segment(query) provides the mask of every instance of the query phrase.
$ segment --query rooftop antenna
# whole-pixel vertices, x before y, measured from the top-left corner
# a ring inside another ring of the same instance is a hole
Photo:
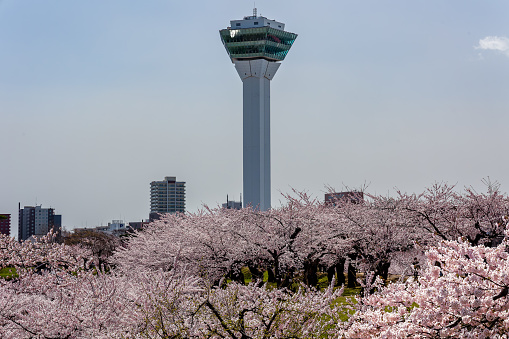
[[[257,12],[256,3],[254,2],[253,16],[256,18],[257,16]]]

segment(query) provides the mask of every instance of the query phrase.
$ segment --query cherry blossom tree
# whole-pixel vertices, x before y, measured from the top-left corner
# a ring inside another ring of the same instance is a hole
[[[337,317],[340,308],[333,305],[335,300],[342,294],[342,288],[334,291],[331,285],[324,293],[308,288],[302,288],[293,294],[285,289],[269,289],[265,286],[260,287],[253,284],[246,286],[234,283],[223,289],[211,289],[199,308],[202,312],[203,321],[197,330],[198,336],[204,338],[211,336],[221,338],[320,338],[336,336],[342,324]]]
[[[509,255],[507,251],[509,244],[507,237],[499,246],[493,248],[482,245],[474,246],[465,238],[458,241],[442,241],[426,251],[427,265],[419,278],[391,284],[384,288],[378,280],[378,292],[360,298],[357,311],[350,321],[347,337],[353,338],[506,338],[509,331],[509,303],[507,299],[509,287]]]
[[[247,252],[243,250],[244,242],[232,231],[240,223],[245,222],[244,214],[232,214],[229,209],[204,210],[196,214],[185,215],[181,214],[173,215],[168,214],[147,226],[144,230],[135,232],[134,235],[124,247],[119,248],[115,256],[115,262],[126,269],[141,269],[145,268],[170,270],[176,259],[182,264],[186,265],[188,272],[212,281],[218,282],[223,276],[235,269],[240,270],[244,261]]]
[[[494,245],[504,237],[504,230],[502,218],[509,214],[509,198],[500,192],[500,184],[485,180],[484,182],[487,188],[487,193],[478,193],[472,188],[466,188],[464,194],[456,192],[454,186],[443,184],[435,184],[422,193],[409,195],[398,192],[403,209],[408,212],[408,221],[427,232],[429,241],[434,241],[433,234],[444,240],[453,240],[464,236],[474,245],[484,243]]]
[[[26,241],[20,242],[5,236],[0,237],[0,262],[2,267],[13,267],[16,271],[15,279],[8,280],[0,279],[0,338],[52,338],[105,337],[105,329],[123,328],[122,322],[115,316],[123,307],[120,299],[115,296],[116,284],[103,274],[97,274],[97,270],[91,269],[91,265],[97,266],[97,261],[91,255],[90,251],[79,247],[54,243],[52,233],[35,242]]]
[[[350,259],[349,271],[351,270],[354,259],[357,267],[366,277],[368,272],[374,272],[373,280],[377,275],[387,280],[390,265],[395,255],[411,251],[415,242],[420,240],[422,233],[420,229],[408,222],[408,213],[401,208],[401,201],[397,199],[364,194],[370,199],[360,204],[351,202],[347,200],[337,202],[330,207],[339,223],[347,230],[345,234],[351,245],[347,254]],[[353,287],[352,281],[356,275],[349,274],[349,287]]]
[[[90,249],[94,257],[98,258],[99,262],[99,265],[110,264],[109,259],[113,254],[117,247],[121,245],[119,237],[109,234],[89,229],[78,229],[80,230],[75,230],[71,233],[63,238],[63,242],[67,245],[78,245]]]

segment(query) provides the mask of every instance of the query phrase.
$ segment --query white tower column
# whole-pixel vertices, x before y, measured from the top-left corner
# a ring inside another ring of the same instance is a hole
[[[268,61],[264,59],[256,59],[254,60],[234,60],[235,67],[243,83],[243,178],[244,206],[251,206],[263,211],[271,208],[271,183],[270,160],[270,82],[280,66],[277,62]]]

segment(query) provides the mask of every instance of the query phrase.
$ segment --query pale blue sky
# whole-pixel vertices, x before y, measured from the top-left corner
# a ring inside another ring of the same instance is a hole
[[[227,27],[230,20],[252,14],[253,1],[110,1],[0,0],[0,153],[3,162],[0,171],[0,213],[13,213],[13,233],[17,233],[17,204],[53,206],[67,228],[96,226],[118,218],[133,221],[149,217],[149,182],[171,175],[187,182],[187,210],[196,211],[203,203],[214,206],[226,200],[226,194],[238,198],[242,188],[242,85],[220,41],[218,30]],[[272,201],[277,206],[281,192],[295,188],[323,198],[324,185],[358,187],[367,182],[371,193],[390,194],[395,187],[408,192],[418,192],[438,180],[482,188],[481,179],[489,176],[507,190],[509,167],[507,133],[509,122],[509,2],[505,0],[475,1],[461,0],[269,1],[256,1],[259,14],[285,23],[287,30],[300,35],[272,83]]]

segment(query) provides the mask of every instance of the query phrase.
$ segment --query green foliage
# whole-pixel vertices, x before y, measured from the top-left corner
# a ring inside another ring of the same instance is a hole
[[[248,267],[243,267],[241,270],[242,273],[244,277],[244,281],[247,286],[252,280],[252,276],[251,272]]]
[[[317,289],[322,290],[327,289],[330,283],[328,280],[327,273],[324,273],[320,272],[316,275],[318,275],[318,280]]]
[[[343,292],[342,297],[353,297],[359,295],[360,295],[361,289],[361,287],[356,287],[354,288],[345,288]]]
[[[0,270],[0,278],[6,279],[9,280],[13,278],[17,278],[18,276],[18,275],[15,268],[13,267],[5,267]]]

